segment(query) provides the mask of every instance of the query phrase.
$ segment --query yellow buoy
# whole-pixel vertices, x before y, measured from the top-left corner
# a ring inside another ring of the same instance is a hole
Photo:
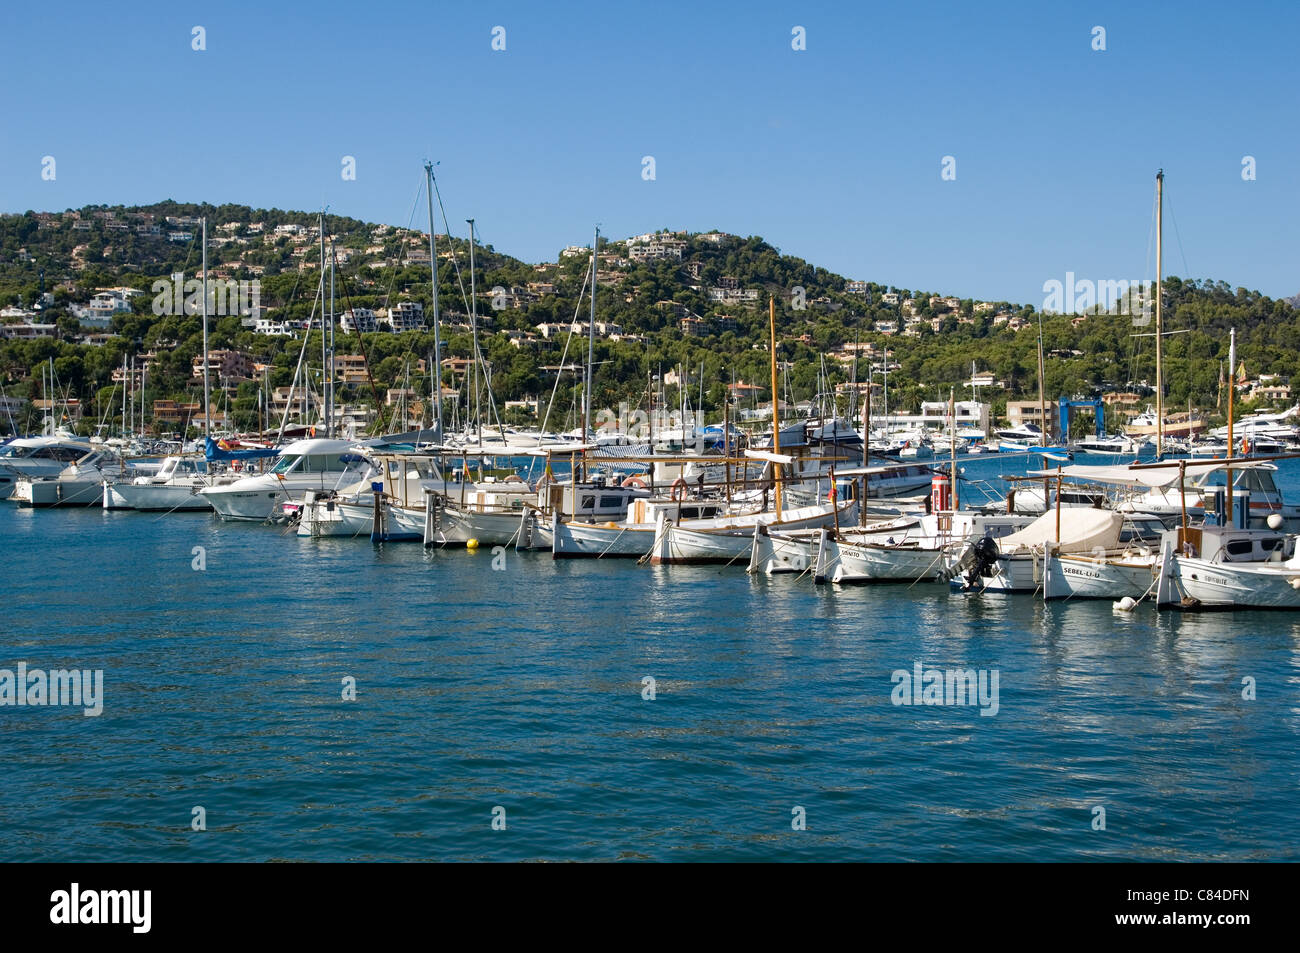
[[[469,550],[476,550],[479,545],[478,539],[472,538],[466,541],[466,548]]]

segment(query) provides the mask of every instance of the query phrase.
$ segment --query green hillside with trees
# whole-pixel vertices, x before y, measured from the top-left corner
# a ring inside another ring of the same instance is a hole
[[[632,262],[626,242],[602,240],[596,321],[619,326],[618,340],[602,333],[595,343],[595,407],[644,404],[648,378],[681,365],[690,369],[692,400],[703,368],[705,413],[720,417],[728,383],[768,381],[767,300],[776,298],[778,347],[795,400],[812,398],[822,372],[832,385],[853,378],[854,363],[833,356],[843,345],[859,342],[890,351],[890,409],[915,410],[921,400],[968,396],[972,366],[1007,384],[980,394],[1000,411],[1007,399],[1037,397],[1037,333],[1041,318],[1048,399],[1138,388],[1155,379],[1151,340],[1124,315],[1038,315],[1033,305],[940,299],[940,294],[870,282],[850,290],[848,279],[779,250],[758,237],[672,233],[682,257]],[[258,280],[264,318],[302,322],[312,314],[318,283],[319,246],[275,231],[277,226],[316,227],[314,213],[163,202],[142,208],[88,207],[73,212],[0,215],[0,307],[15,312],[53,295],[36,320],[56,326],[52,336],[0,337],[0,380],[7,398],[39,398],[41,368],[52,360],[59,395],[82,402],[82,431],[120,423],[121,387],[111,379],[125,358],[153,351],[145,400],[195,401],[202,394],[191,368],[203,345],[199,316],[154,314],[152,284],[177,272],[197,278],[202,257],[197,226],[166,223],[206,216],[209,223],[209,266],[231,280]],[[541,339],[537,326],[589,319],[583,289],[590,272],[590,253],[557,254],[557,263],[525,263],[481,244],[474,249],[482,347],[496,404],[539,395],[544,406],[556,384],[555,367],[585,360],[585,333],[564,355],[566,335]],[[1292,304],[1222,282],[1171,277],[1164,284],[1166,330],[1187,330],[1164,343],[1168,406],[1216,409],[1230,328],[1237,328],[1239,355],[1251,375],[1272,373],[1289,380],[1300,354],[1300,314]],[[350,308],[382,309],[406,300],[432,307],[427,235],[329,215],[323,220],[344,263],[335,270],[336,314]],[[346,384],[338,400],[375,405],[386,388],[407,386],[427,396],[433,382],[416,364],[433,353],[433,331],[336,335],[337,353],[365,353],[374,384]],[[240,381],[227,399],[235,424],[256,427],[257,388],[289,385],[304,340],[259,334],[236,314],[210,318],[210,348],[238,350],[268,369],[262,381]],[[471,358],[468,241],[438,237],[443,357]],[[95,338],[70,310],[102,289],[122,286],[144,291]],[[570,425],[579,372],[562,376],[552,428]],[[709,291],[722,286],[758,294],[746,302],[714,300]],[[308,336],[305,354],[319,369],[320,331]],[[20,431],[38,426],[39,416],[29,405],[15,422]],[[865,357],[855,369],[860,381],[868,375]],[[531,419],[515,410],[509,418],[520,424]],[[9,315],[6,332],[22,319]],[[192,231],[188,242],[168,239]]]

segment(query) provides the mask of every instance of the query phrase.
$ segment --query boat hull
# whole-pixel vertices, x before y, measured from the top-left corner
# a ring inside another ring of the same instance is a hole
[[[915,546],[895,546],[849,543],[838,541],[828,536],[819,551],[814,577],[817,582],[845,583],[864,582],[897,582],[940,581],[948,576],[948,550]]]
[[[1181,556],[1174,558],[1171,573],[1174,582],[1185,598],[1179,605],[1184,608],[1219,608],[1300,609],[1300,570],[1274,565],[1233,566],[1201,559]]]
[[[1128,597],[1138,600],[1151,591],[1157,578],[1159,560],[1156,554],[1143,555],[1134,553],[1129,555],[1097,556],[1072,554],[1055,555],[1048,558],[1043,581],[1043,598],[1047,600],[1078,598],[1118,600]]]
[[[152,511],[210,511],[213,507],[207,498],[199,494],[202,485],[168,485],[120,483],[104,483],[103,488],[102,506],[106,509]]]
[[[777,533],[794,530],[823,528],[833,525],[837,517],[836,511],[827,505],[802,508],[789,512],[782,521],[776,522],[776,514],[771,512],[756,514],[732,525],[693,529],[673,524],[664,519],[656,532],[650,560],[652,564],[700,564],[717,563],[730,564],[749,556],[753,545],[755,525],[760,524]],[[839,510],[838,519],[843,524],[852,524],[857,515],[856,503],[849,503]]]
[[[238,488],[232,487],[211,487],[202,491],[202,495],[208,500],[218,517],[224,520],[241,521],[265,521],[273,517],[281,505],[293,501],[290,492],[282,487],[260,486],[253,488]],[[298,491],[299,498],[306,491]]]
[[[426,545],[464,545],[471,540],[486,546],[508,545],[513,544],[520,533],[522,511],[484,512],[446,506],[438,509],[435,516],[431,537],[422,531],[421,536]]]
[[[655,529],[651,527],[621,527],[614,524],[605,525],[575,522],[560,522],[551,529],[553,558],[640,558],[649,552],[655,537]]]
[[[385,503],[378,530],[375,526],[375,512],[373,503],[346,501],[330,498],[316,499],[309,493],[300,509],[297,535],[311,538],[332,537],[357,538],[362,536],[378,541],[422,540],[423,536],[423,512]]]
[[[14,486],[12,500],[21,506],[36,507],[96,506],[102,504],[101,477],[97,475],[84,479],[18,480]]]

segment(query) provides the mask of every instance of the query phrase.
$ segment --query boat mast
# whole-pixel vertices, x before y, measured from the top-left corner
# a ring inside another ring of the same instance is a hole
[[[584,404],[583,443],[589,439],[590,429],[592,376],[592,366],[594,358],[594,331],[596,316],[596,298],[597,290],[599,226],[594,231],[592,258],[591,293],[590,308],[587,363],[584,386]]]
[[[205,420],[205,438],[211,436],[211,410],[209,364],[208,323],[208,269],[207,258],[208,244],[206,236],[206,215],[202,220],[202,267],[203,271],[202,284],[202,327],[203,361],[204,402]]]
[[[1042,316],[1040,311],[1039,317],[1038,356],[1038,379],[1040,422],[1040,447],[1046,447],[1048,424],[1045,409],[1045,385],[1044,378],[1045,374],[1042,332]]]
[[[1156,363],[1156,443],[1157,459],[1163,455],[1163,433],[1164,429],[1163,410],[1162,337],[1163,330],[1162,313],[1162,223],[1163,170],[1159,169],[1157,175],[1157,220],[1156,253],[1157,277],[1155,292],[1156,299],[1155,303],[1156,323],[1155,333]]]
[[[779,403],[777,385],[777,361],[775,327],[775,297],[770,295],[770,333],[769,342],[771,357],[771,380],[773,443],[773,454],[780,455],[779,429]],[[772,464],[774,476],[774,490],[776,522],[780,523],[782,495],[781,464],[774,460]]]
[[[1230,332],[1228,414],[1228,435],[1226,456],[1230,461],[1234,455],[1234,407],[1235,373],[1236,362],[1235,355],[1235,328],[1231,328]],[[1225,511],[1227,524],[1231,526],[1233,521],[1233,483],[1231,467],[1226,467],[1225,472]]]
[[[433,364],[431,371],[433,381],[434,427],[437,442],[442,443],[441,365],[439,324],[437,260],[435,240],[435,222],[433,212],[433,186],[432,163],[426,162],[424,167],[426,172],[426,186],[428,205],[430,232],[429,239],[430,251],[434,345]]]
[[[475,420],[475,428],[478,444],[482,445],[481,432],[481,416],[479,402],[479,369],[478,365],[479,355],[477,315],[477,304],[475,288],[475,274],[474,251],[475,244],[474,219],[466,219],[469,226],[470,247],[469,251],[470,263],[471,293],[471,324],[473,355],[473,401]]]
[[[330,280],[330,304],[329,313],[326,382],[327,421],[326,426],[327,437],[333,438],[334,408],[334,359],[335,349],[334,345],[335,325],[334,317],[335,297],[335,268],[336,254],[333,240],[331,235],[330,240],[329,276]]]
[[[950,387],[950,399],[949,403],[950,417],[950,461],[951,483],[951,506],[954,513],[959,509],[958,478],[956,463],[956,422],[955,389]]]
[[[862,464],[864,468],[869,466],[869,442],[871,434],[871,401],[873,385],[872,380],[872,368],[869,361],[867,372],[867,385],[865,397],[863,404]]]
[[[322,409],[324,413],[326,433],[328,434],[329,423],[328,402],[327,340],[326,319],[326,277],[325,236],[322,213],[318,219],[319,224],[320,258],[320,286],[322,317],[322,375],[323,379],[322,400]]]

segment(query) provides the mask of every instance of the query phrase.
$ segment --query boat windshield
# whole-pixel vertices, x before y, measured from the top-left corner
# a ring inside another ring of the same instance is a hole
[[[1254,493],[1273,494],[1277,493],[1276,485],[1270,471],[1257,467],[1233,469],[1233,488],[1241,490],[1248,490]],[[1207,487],[1222,487],[1226,485],[1226,470],[1220,469],[1210,473],[1204,484]]]
[[[314,454],[306,457],[304,463],[304,471],[313,473],[336,472],[345,472],[353,463],[364,459],[354,454]]]
[[[345,472],[353,462],[365,459],[352,454],[340,455],[333,453],[303,455],[299,454],[285,455],[271,470],[272,474],[303,473],[316,473]]]

